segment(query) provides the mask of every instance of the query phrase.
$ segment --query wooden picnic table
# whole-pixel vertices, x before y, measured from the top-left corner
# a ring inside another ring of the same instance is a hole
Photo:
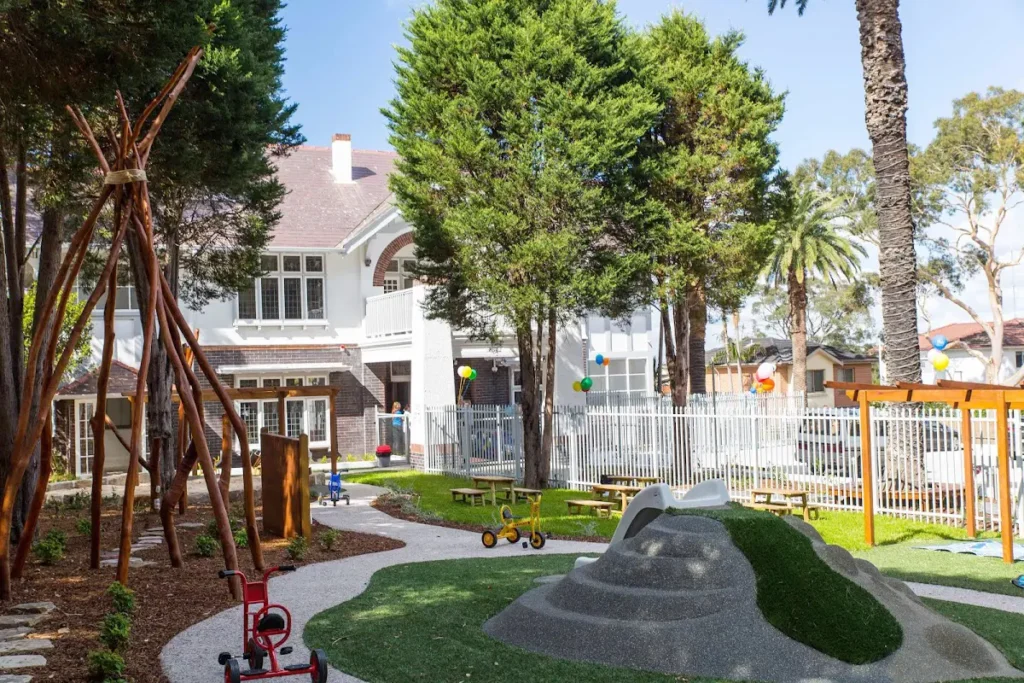
[[[809,492],[805,490],[773,488],[756,488],[751,490],[751,501],[753,505],[778,506],[783,506],[791,508],[802,508],[804,521],[809,521],[810,517],[809,502]],[[763,502],[757,499],[764,498]]]
[[[624,512],[628,502],[628,498],[638,493],[643,489],[640,486],[607,484],[592,485],[592,490],[595,498],[598,499],[604,498],[606,494],[610,497],[618,496],[621,502],[621,511]]]
[[[660,477],[649,476],[627,475],[604,475],[603,477],[610,485],[629,485],[644,486],[654,484],[660,481]]]
[[[474,486],[481,486],[485,487],[489,486],[492,496],[492,504],[496,505],[496,492],[499,484],[503,484],[508,486],[501,486],[502,490],[507,490],[509,496],[514,496],[512,489],[515,483],[515,478],[511,477],[494,475],[476,475],[478,476],[470,476]]]

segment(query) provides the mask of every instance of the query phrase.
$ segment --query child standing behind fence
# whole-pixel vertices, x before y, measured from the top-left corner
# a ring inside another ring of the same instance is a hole
[[[396,401],[392,405],[392,411],[393,416],[392,423],[392,441],[393,449],[396,454],[400,453],[404,454],[404,414],[400,402]]]

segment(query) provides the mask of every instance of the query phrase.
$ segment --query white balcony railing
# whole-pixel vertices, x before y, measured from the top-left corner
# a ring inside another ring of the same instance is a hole
[[[378,338],[410,334],[412,330],[413,308],[413,289],[407,289],[366,298],[365,333],[367,338]]]

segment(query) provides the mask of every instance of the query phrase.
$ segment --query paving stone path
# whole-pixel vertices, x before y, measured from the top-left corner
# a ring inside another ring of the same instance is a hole
[[[284,663],[306,662],[310,656],[300,637],[307,621],[321,611],[356,597],[363,592],[375,571],[392,565],[444,559],[521,556],[525,552],[518,545],[502,544],[490,550],[483,547],[478,533],[410,522],[392,517],[373,508],[369,503],[386,489],[366,485],[346,484],[351,500],[351,506],[328,507],[312,506],[312,516],[320,523],[339,529],[386,536],[404,541],[406,546],[396,550],[374,553],[301,567],[298,571],[273,578],[270,587],[271,599],[288,607],[293,619],[291,645],[295,650]],[[238,655],[241,647],[241,607],[234,607],[190,627],[176,636],[164,648],[159,659],[170,683],[191,683],[223,680],[223,668],[216,663],[218,652],[228,651]],[[942,592],[941,599],[986,606],[1007,611],[1024,613],[1024,598],[955,590]],[[608,544],[573,541],[552,541],[542,550],[528,553],[563,554],[603,553]],[[331,683],[364,683],[358,679],[330,668]],[[908,584],[915,592],[932,597],[930,591],[941,588],[924,584]]]
[[[22,603],[9,609],[9,614],[0,616],[0,623],[3,627],[0,631],[0,683],[30,683],[33,675],[20,672],[28,669],[38,669],[46,665],[46,657],[42,653],[55,647],[49,639],[32,638],[33,628],[47,619],[57,607],[51,602]]]

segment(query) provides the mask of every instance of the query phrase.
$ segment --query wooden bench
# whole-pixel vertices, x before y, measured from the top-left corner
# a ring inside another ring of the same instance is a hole
[[[610,517],[611,511],[615,506],[613,502],[587,499],[574,499],[572,500],[566,500],[569,514],[584,514],[585,510],[590,509],[594,510],[598,517]]]
[[[513,487],[511,490],[512,502],[516,503],[519,498],[525,499],[531,496],[541,495],[543,491],[536,489],[521,487]]]
[[[820,510],[821,506],[817,504],[809,503],[806,507],[807,518],[816,520],[820,519]]]
[[[469,502],[471,506],[475,505],[478,499],[483,506],[485,503],[484,496],[490,492],[485,490],[470,488],[454,488],[450,490],[454,502]]]
[[[780,516],[793,513],[794,508],[791,506],[786,504],[766,503],[745,503],[744,507],[757,510],[767,511]]]

